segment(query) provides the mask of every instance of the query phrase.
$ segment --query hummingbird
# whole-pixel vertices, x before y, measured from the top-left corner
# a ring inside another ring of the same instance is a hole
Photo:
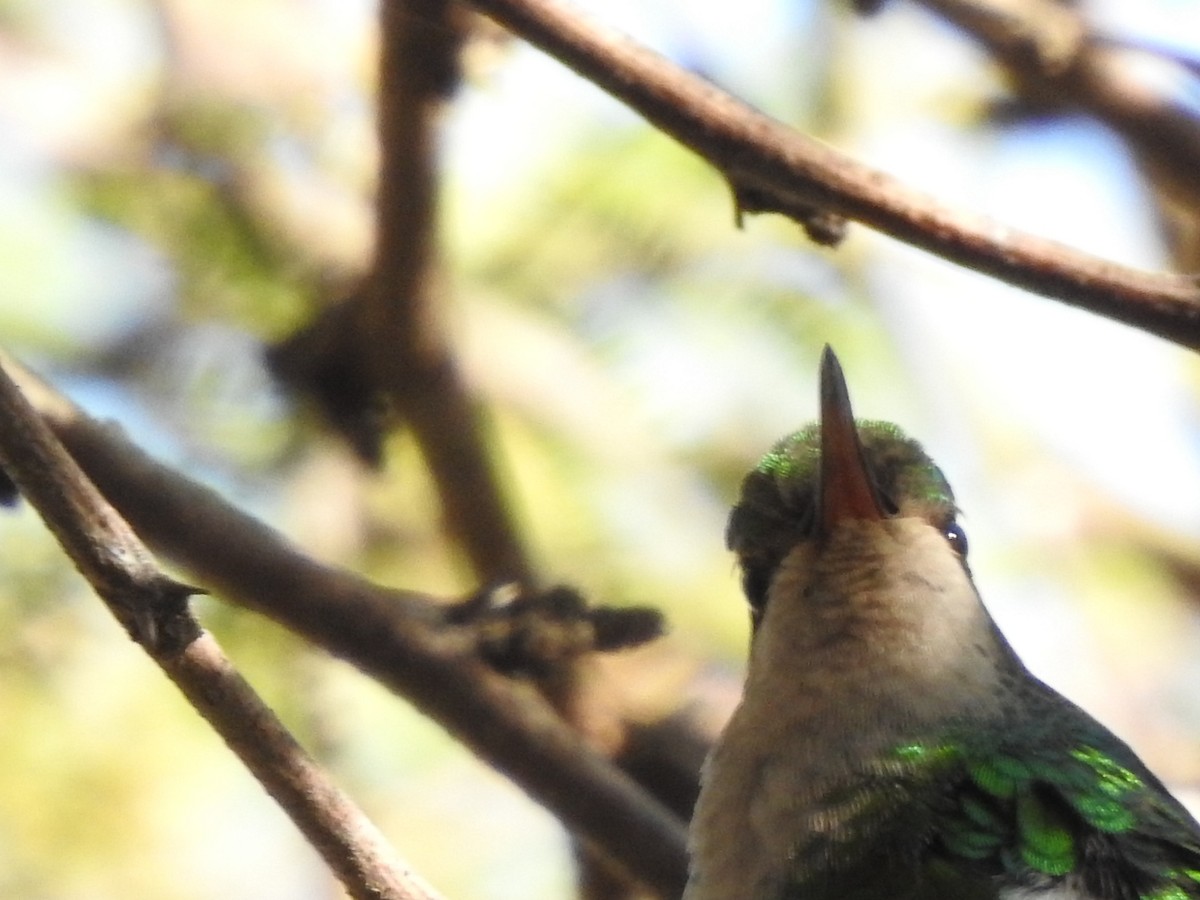
[[[966,560],[968,547],[950,485],[920,445],[891,423],[854,419],[842,368],[826,346],[820,368],[820,420],[779,441],[744,480],[727,528],[727,544],[737,558],[752,619],[751,649],[743,698],[706,762],[689,836],[690,872],[683,900],[1183,900],[1200,897],[1200,826],[1124,742],[1025,668],[981,602]]]

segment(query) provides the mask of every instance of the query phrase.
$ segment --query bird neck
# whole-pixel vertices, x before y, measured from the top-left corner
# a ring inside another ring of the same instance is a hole
[[[883,737],[966,715],[977,717],[999,708],[1002,692],[1022,668],[981,603],[968,571],[937,530],[919,518],[898,518],[882,521],[847,521],[837,528],[822,547],[800,544],[784,559],[772,582],[765,611],[753,645],[744,701],[745,715],[759,711],[767,720],[782,717],[809,733],[821,733],[827,741],[839,733]]]
[[[688,894],[689,900],[720,900],[735,896],[776,897],[805,856],[858,830],[863,782],[889,773],[902,745],[940,735],[967,720],[1002,716],[1005,694],[1024,672],[984,609],[965,568],[938,531],[920,518],[898,518],[877,522],[845,522],[820,546],[800,544],[784,558],[774,576],[754,642],[744,695],[710,761],[692,832],[693,854],[709,863]]]
[[[858,832],[864,784],[883,778],[894,791],[893,769],[900,746],[937,738],[968,721],[998,720],[1023,669],[986,612],[966,570],[939,531],[921,518],[906,517],[883,521],[842,523],[821,547],[803,543],[792,550],[776,570],[754,641],[743,698],[710,761],[692,835],[692,853],[710,862],[707,875],[697,879],[688,900],[723,900],[729,896],[778,896],[806,854]]]

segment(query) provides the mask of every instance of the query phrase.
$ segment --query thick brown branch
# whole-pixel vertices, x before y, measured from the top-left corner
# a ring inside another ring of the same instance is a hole
[[[713,164],[733,184],[736,193],[752,195],[756,209],[779,211],[805,222],[814,207],[845,216],[942,257],[1029,290],[1142,329],[1192,348],[1200,348],[1200,287],[1193,278],[1140,271],[1091,256],[1058,243],[1016,231],[1001,224],[945,205],[784,126],[613,30],[589,21],[559,0],[467,0],[476,7],[629,105],[652,123]]]
[[[0,458],[6,471],[39,513],[100,597],[287,813],[357,900],[437,900],[437,895],[395,859],[391,848],[365,816],[338,790],[231,665],[210,635],[204,634],[186,608],[186,597],[196,591],[163,575],[138,537],[96,488],[26,400],[4,368],[0,366]]]
[[[97,424],[51,390],[27,375],[21,383],[54,431],[99,488],[147,540],[225,598],[261,612],[372,675],[409,700],[555,813],[572,832],[600,849],[666,898],[681,893],[686,873],[685,829],[682,822],[586,745],[537,696],[494,673],[474,653],[474,643],[438,626],[442,618],[431,600],[420,595],[382,589],[354,575],[323,566],[293,549],[275,532],[228,505],[213,492],[156,463],[114,431]]]

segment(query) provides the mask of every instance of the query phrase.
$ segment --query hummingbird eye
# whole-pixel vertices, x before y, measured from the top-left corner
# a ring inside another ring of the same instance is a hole
[[[951,547],[960,557],[965,559],[967,555],[968,545],[966,534],[960,525],[956,521],[952,521],[944,528],[944,535]]]
[[[752,619],[755,625],[761,618],[766,605],[767,595],[770,585],[771,570],[766,569],[759,565],[753,565],[743,561],[743,574],[742,581],[744,593],[750,606]]]
[[[896,516],[899,512],[899,507],[889,494],[877,490],[878,497],[885,513],[889,516]]]

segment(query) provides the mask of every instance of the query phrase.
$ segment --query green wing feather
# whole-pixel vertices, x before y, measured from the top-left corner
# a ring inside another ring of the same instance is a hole
[[[994,845],[991,861],[999,863],[1001,881],[1032,886],[1051,885],[1066,881],[1097,900],[1183,900],[1200,897],[1200,826],[1127,746],[1073,704],[1037,682],[1033,696],[1025,696],[1018,725],[990,729],[991,734],[962,740],[953,755],[962,775],[935,823],[939,842],[951,852],[961,851],[965,833],[971,835],[968,846]]]
[[[793,880],[782,896],[796,900],[951,900],[995,900],[1005,888],[1021,887],[1034,892],[1061,885],[1095,900],[1200,900],[1200,826],[1123,743],[1067,700],[1046,689],[1032,700],[1026,696],[1018,724],[981,729],[978,723],[947,731],[941,739],[906,742],[874,762],[840,794],[829,798],[822,815],[840,825],[798,845]]]

